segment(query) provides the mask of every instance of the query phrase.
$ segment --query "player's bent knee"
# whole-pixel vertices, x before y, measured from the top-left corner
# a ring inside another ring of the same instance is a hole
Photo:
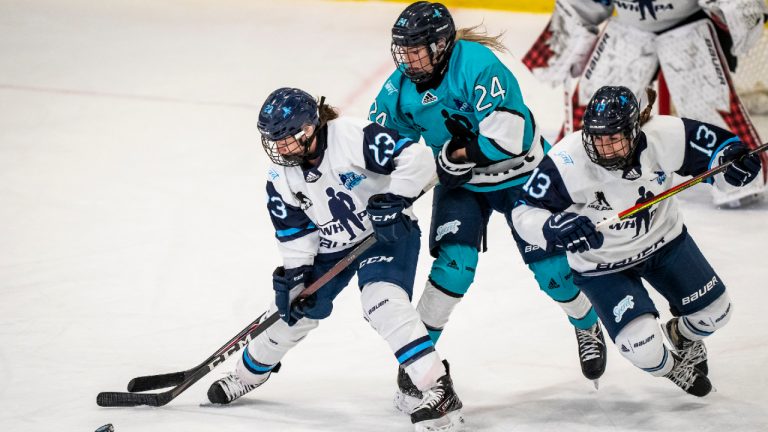
[[[446,291],[446,294],[460,297],[464,295],[474,280],[478,259],[478,252],[475,247],[461,244],[450,243],[440,245],[438,256],[433,263],[430,274],[430,278],[436,288]]]
[[[401,330],[420,324],[418,314],[410,301],[406,292],[400,287],[389,282],[373,282],[365,285],[361,293],[361,303],[364,317],[379,334],[386,339],[401,331],[410,332],[407,330]]]
[[[732,313],[732,305],[727,292],[723,292],[719,297],[706,307],[696,312],[682,316],[679,328],[682,334],[688,338],[693,340],[697,340],[710,335],[717,330],[725,326],[730,320]]]
[[[652,314],[643,314],[630,322],[619,332],[614,341],[622,355],[636,366],[654,375],[661,376],[668,371],[671,360],[668,352],[664,346],[662,333],[659,324]]]

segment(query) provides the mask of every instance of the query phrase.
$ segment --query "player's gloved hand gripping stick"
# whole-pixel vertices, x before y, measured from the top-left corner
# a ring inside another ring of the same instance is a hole
[[[280,319],[279,312],[275,311],[269,316],[263,313],[201,363],[187,370],[157,375],[135,377],[129,382],[127,388],[128,392],[102,392],[97,395],[97,405],[104,407],[124,407],[145,405],[152,406],[164,406],[206,375],[229,357],[244,347],[255,337],[263,332]],[[376,243],[375,235],[370,235],[359,244],[327,272],[312,283],[302,292],[296,301],[301,302],[320,288],[353,262],[363,253]],[[437,181],[434,177],[424,189],[417,199],[433,188]],[[172,389],[159,393],[134,393],[164,388],[174,386]]]

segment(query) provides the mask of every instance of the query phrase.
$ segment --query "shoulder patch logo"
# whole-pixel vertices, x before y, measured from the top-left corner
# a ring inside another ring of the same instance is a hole
[[[359,185],[363,180],[367,178],[364,174],[357,174],[351,171],[349,172],[339,174],[339,177],[342,184],[347,190],[351,190],[355,187]]]
[[[657,177],[656,177],[651,181],[656,181],[661,186],[666,179],[667,178],[665,173],[662,171],[654,171],[654,175],[655,173]]]
[[[608,202],[603,191],[595,191],[595,197],[596,197],[595,201],[591,202],[587,207],[600,211],[604,211],[613,210],[611,206]]]
[[[559,152],[553,154],[561,158],[564,164],[569,165],[574,165],[574,161],[573,159],[567,152],[563,151],[559,151]]]
[[[385,83],[384,88],[387,92],[387,93],[390,97],[393,94],[398,92],[398,90],[392,82],[393,81],[389,80]]]
[[[273,181],[276,180],[279,176],[279,174],[273,169],[275,168],[270,168],[268,171],[268,176],[272,182]]]
[[[438,98],[428,90],[427,91],[424,95],[421,101],[422,105],[427,105],[435,102],[439,99]]]

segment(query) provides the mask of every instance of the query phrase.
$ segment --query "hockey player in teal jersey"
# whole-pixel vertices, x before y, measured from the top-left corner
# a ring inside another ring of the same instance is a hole
[[[511,220],[511,211],[532,171],[543,158],[550,146],[542,136],[533,114],[525,104],[516,79],[489,48],[504,49],[498,38],[484,35],[474,28],[457,30],[448,9],[443,4],[420,1],[410,5],[399,16],[392,30],[392,54],[397,68],[386,81],[371,107],[368,118],[414,140],[422,138],[434,152],[440,185],[435,189],[430,234],[430,251],[435,260],[417,309],[433,340],[437,341],[453,310],[472,284],[489,217],[494,210],[504,214],[520,251],[541,289],[562,307],[576,330],[582,371],[587,378],[597,380],[605,370],[605,346],[601,328],[591,304],[573,283],[570,269],[563,251],[547,251],[523,241],[517,234]],[[401,371],[398,376],[399,390],[395,402],[404,412],[419,394]]]

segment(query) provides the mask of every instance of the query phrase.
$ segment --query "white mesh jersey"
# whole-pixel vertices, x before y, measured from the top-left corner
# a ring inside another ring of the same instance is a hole
[[[337,252],[354,246],[373,232],[367,216],[366,207],[370,196],[381,193],[390,193],[409,198],[416,198],[434,176],[435,166],[431,151],[426,146],[414,144],[411,139],[400,136],[397,132],[367,121],[340,118],[332,121],[318,131],[317,138],[322,152],[318,163],[311,167],[288,167],[273,165],[268,169],[267,188],[267,205],[285,267],[290,268],[312,264],[316,254]],[[404,213],[415,219],[409,207]]]
[[[544,248],[555,248],[544,239],[542,228],[552,213],[564,211],[577,213],[589,217],[595,224],[656,195],[672,187],[672,172],[684,176],[694,176],[716,165],[722,150],[740,139],[728,131],[711,124],[668,116],[656,116],[643,126],[639,136],[633,164],[623,170],[609,171],[591,161],[583,147],[581,131],[568,135],[549,152],[525,186],[526,196],[513,211],[513,221],[523,239]],[[645,260],[680,234],[683,229],[683,219],[674,197],[662,201],[626,220],[612,224],[601,230],[605,237],[603,247],[581,253],[568,253],[568,262],[574,270],[586,276],[619,271]],[[723,180],[721,174],[712,179],[716,186],[725,191],[734,188]]]

